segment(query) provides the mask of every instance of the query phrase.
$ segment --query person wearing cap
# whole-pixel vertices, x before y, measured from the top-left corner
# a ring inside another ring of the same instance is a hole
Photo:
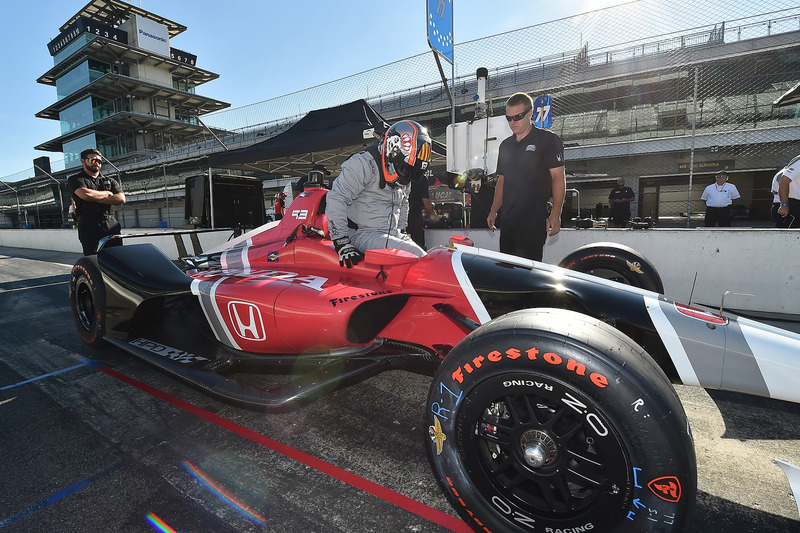
[[[613,188],[608,197],[611,210],[611,219],[615,227],[625,227],[626,223],[631,219],[630,203],[634,201],[635,197],[633,190],[629,187],[625,186],[625,180],[618,177],[616,186]]]
[[[309,177],[314,178],[312,179],[315,183],[319,182],[319,186],[324,186],[324,178],[330,176],[331,172],[323,165],[319,164],[314,166],[312,170],[308,175],[301,178],[298,181],[293,187],[293,198],[296,198],[304,189],[309,180]],[[319,177],[323,178],[318,180]]]
[[[739,192],[735,185],[728,182],[728,175],[726,171],[721,171],[716,174],[714,183],[706,187],[702,194],[701,199],[706,202],[705,223],[705,227],[715,227],[717,224],[720,227],[731,227],[731,212],[733,200],[740,198]]]
[[[103,237],[120,234],[121,227],[113,213],[112,206],[124,204],[126,200],[119,183],[114,179],[101,174],[102,155],[98,149],[92,148],[81,152],[80,157],[83,166],[80,172],[68,178],[67,187],[76,206],[75,213],[77,217],[78,237],[81,243],[84,255],[96,255],[99,242]],[[114,239],[107,246],[121,245],[121,240]]]
[[[779,206],[777,210],[777,214],[784,219],[784,228],[800,228],[800,156],[793,159],[785,168],[778,184],[778,190]]]

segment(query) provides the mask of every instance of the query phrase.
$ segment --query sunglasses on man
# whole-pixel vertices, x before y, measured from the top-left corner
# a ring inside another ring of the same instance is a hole
[[[527,114],[527,113],[531,111],[531,107],[523,112],[510,116],[509,115],[505,115],[506,120],[509,122],[522,120]]]
[[[94,157],[96,158],[87,158],[84,160],[91,164],[92,163],[102,164],[102,162],[101,158],[100,158]]]

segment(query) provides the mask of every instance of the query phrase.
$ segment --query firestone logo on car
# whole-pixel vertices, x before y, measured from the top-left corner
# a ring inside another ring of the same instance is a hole
[[[254,341],[262,341],[266,339],[266,334],[261,314],[259,308],[253,304],[245,302],[235,301],[228,302],[228,311],[230,316],[234,331],[242,339]]]

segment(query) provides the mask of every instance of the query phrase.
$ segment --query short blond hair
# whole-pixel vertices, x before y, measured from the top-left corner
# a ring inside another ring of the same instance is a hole
[[[533,100],[527,93],[518,92],[509,97],[506,103],[506,108],[513,106],[523,104],[529,109],[533,108]]]

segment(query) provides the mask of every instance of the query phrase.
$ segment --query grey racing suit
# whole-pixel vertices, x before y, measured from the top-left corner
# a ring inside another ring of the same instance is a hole
[[[407,226],[408,206],[408,194],[410,186],[394,187],[387,184],[384,188],[380,188],[381,181],[378,164],[370,153],[365,151],[355,154],[343,163],[340,175],[334,180],[332,188],[327,194],[326,212],[331,240],[348,236],[352,244],[361,252],[371,249],[394,248],[407,251],[419,256],[425,255],[425,251],[421,248],[406,234],[400,232]],[[348,226],[348,219],[356,225],[357,229]]]

